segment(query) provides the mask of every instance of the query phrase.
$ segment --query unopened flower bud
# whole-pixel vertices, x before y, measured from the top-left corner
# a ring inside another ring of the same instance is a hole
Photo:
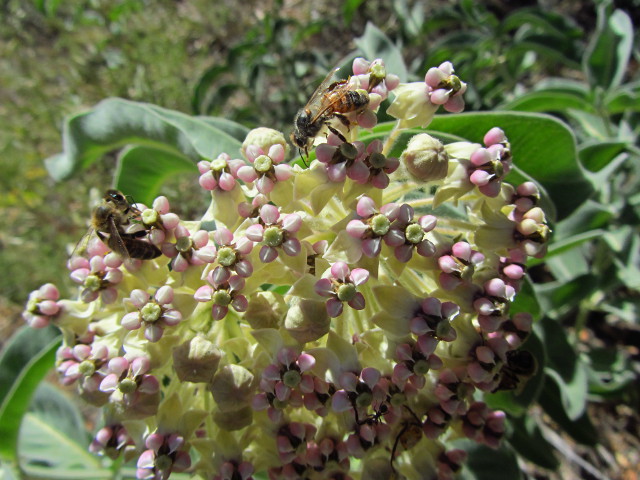
[[[177,347],[173,349],[174,368],[180,380],[196,383],[201,382],[210,382],[216,372],[221,356],[220,350],[211,342],[201,335],[197,336]]]
[[[283,315],[283,310],[275,295],[271,292],[260,292],[250,296],[248,307],[245,313],[244,318],[250,325],[253,329],[272,328],[278,328],[279,322]]]
[[[438,140],[425,133],[415,136],[411,139],[401,157],[402,162],[409,174],[417,180],[424,182],[439,180],[447,176],[448,169],[448,163],[449,157],[447,153],[444,149],[444,145]]]
[[[301,299],[300,301],[292,305],[289,309],[286,316],[284,326],[291,336],[301,343],[310,342],[317,340],[329,332],[330,326],[330,320],[325,307],[325,302],[318,301],[307,299]]]
[[[252,422],[253,408],[246,406],[230,414],[227,412],[217,412],[212,416],[215,422],[222,430],[232,431],[239,430],[251,424]]]
[[[289,147],[283,133],[273,129],[264,127],[260,127],[250,131],[247,135],[242,145],[241,150],[242,154],[246,157],[246,148],[251,145],[261,148],[264,152],[268,152],[271,146],[279,144],[285,149],[285,155]]]
[[[254,384],[254,376],[250,371],[239,365],[232,364],[224,367],[217,372],[210,384],[209,388],[218,406],[222,412],[235,412],[245,407],[250,403],[254,393],[253,382]]]

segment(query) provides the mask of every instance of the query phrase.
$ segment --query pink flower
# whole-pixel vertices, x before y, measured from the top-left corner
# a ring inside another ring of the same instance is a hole
[[[357,268],[351,271],[345,262],[336,262],[331,267],[329,277],[318,280],[315,285],[315,290],[318,295],[329,298],[326,304],[327,313],[332,317],[336,317],[342,314],[343,308],[343,302],[347,302],[349,306],[357,310],[362,310],[365,306],[365,300],[363,294],[357,291],[357,287],[367,282],[369,278],[369,272],[365,269],[361,268]]]
[[[296,407],[302,406],[304,394],[314,392],[315,387],[314,380],[316,376],[308,372],[315,364],[315,357],[305,353],[298,354],[295,350],[284,346],[277,354],[277,362],[269,365],[263,370],[259,388],[262,392],[257,394],[253,401],[253,409],[260,410],[267,408],[271,410],[281,410],[289,405]],[[271,411],[270,416],[277,415],[276,411]]]
[[[366,183],[370,175],[369,168],[362,160],[365,149],[364,143],[358,141],[351,143],[345,142],[336,135],[332,133],[327,138],[327,143],[321,144],[316,147],[316,154],[318,161],[326,165],[325,166],[328,178],[333,182],[343,182],[347,177],[356,182],[362,184]]]
[[[507,284],[500,278],[494,278],[484,283],[484,292],[479,295],[473,302],[473,306],[478,315],[478,321],[483,331],[488,332],[494,332],[499,328],[501,323],[507,319],[510,302],[514,297],[516,292],[512,286]]]
[[[483,254],[475,250],[466,242],[456,242],[452,247],[449,254],[442,255],[438,259],[438,264],[442,272],[439,276],[439,282],[442,288],[446,290],[452,290],[464,282],[470,282],[477,267],[483,262],[485,258]]]
[[[118,292],[115,286],[123,280],[123,273],[119,269],[108,266],[105,261],[106,257],[99,255],[95,255],[89,260],[81,257],[77,257],[71,260],[70,265],[73,270],[70,275],[71,279],[82,286],[81,297],[82,301],[88,303],[93,301],[100,297],[103,303],[107,304],[112,303],[117,299]]]
[[[397,247],[405,243],[405,239],[400,231],[391,228],[391,224],[398,216],[400,206],[394,203],[390,203],[382,206],[379,212],[376,208],[375,202],[369,197],[363,196],[358,201],[356,208],[356,213],[362,218],[349,221],[346,230],[351,237],[361,239],[362,253],[369,257],[377,257],[380,253],[383,239],[388,246]]]
[[[425,82],[428,88],[427,94],[431,102],[436,105],[442,105],[447,111],[455,113],[461,112],[464,108],[464,101],[462,97],[467,87],[466,83],[462,82],[456,75],[453,75],[454,70],[451,62],[443,62],[439,67],[433,67],[428,70],[425,76]]]
[[[183,272],[192,265],[203,265],[207,263],[213,263],[216,258],[216,250],[215,246],[209,244],[209,233],[204,230],[199,230],[192,236],[188,229],[182,225],[178,225],[175,230],[175,243],[171,243],[167,242],[162,245],[162,251],[167,257],[172,258],[171,267],[175,272]]]
[[[278,250],[282,250],[286,254],[290,256],[297,256],[301,251],[301,242],[294,236],[302,226],[302,218],[297,214],[287,214],[281,217],[279,210],[275,205],[266,204],[261,207],[260,211],[259,222],[247,228],[246,233],[246,237],[253,242],[264,242],[259,254],[260,260],[265,263],[269,263],[275,260],[278,256]]]
[[[156,377],[148,373],[150,369],[150,361],[148,357],[142,356],[136,358],[116,357],[109,360],[106,371],[106,375],[100,384],[99,389],[105,393],[111,395],[117,392],[122,395],[123,403],[131,417],[140,418],[156,414],[160,398],[160,384]]]
[[[212,315],[215,320],[220,320],[224,318],[228,312],[229,306],[233,307],[237,312],[244,312],[248,306],[248,302],[245,296],[240,293],[244,287],[245,283],[245,279],[237,275],[232,275],[230,271],[225,269],[217,269],[208,273],[207,280],[211,285],[204,285],[197,290],[194,295],[195,300],[201,302],[213,302],[212,309]]]
[[[140,218],[142,223],[141,227],[147,230],[149,241],[155,245],[160,246],[163,244],[168,234],[172,233],[179,223],[179,217],[174,213],[170,213],[170,205],[168,199],[163,196],[155,198],[151,209],[141,204],[135,205],[141,211]]]
[[[292,174],[291,165],[283,164],[285,152],[282,144],[277,143],[272,145],[266,154],[258,145],[250,145],[246,147],[245,154],[252,165],[245,165],[239,168],[237,172],[237,177],[248,183],[255,182],[256,189],[263,194],[269,194],[273,189],[276,182],[287,180]]]
[[[237,180],[237,173],[240,168],[245,165],[244,161],[237,159],[232,160],[230,156],[225,153],[221,153],[215,160],[201,160],[197,165],[200,173],[199,182],[203,188],[210,191],[214,190],[231,191],[235,187]]]
[[[424,355],[428,355],[433,354],[431,337],[442,341],[453,341],[457,336],[456,332],[450,324],[450,321],[458,315],[460,311],[459,306],[452,302],[441,302],[437,297],[427,297],[420,302],[420,309],[415,312],[410,324],[410,329],[412,333],[418,336],[418,344]]]
[[[59,297],[59,292],[56,286],[50,283],[47,283],[29,294],[29,298],[26,307],[22,314],[23,318],[31,328],[45,328],[59,314],[63,304],[58,303]]]
[[[188,469],[191,465],[191,459],[183,436],[177,433],[173,433],[161,434],[156,432],[149,435],[145,441],[146,450],[138,458],[137,465],[136,478],[142,480],[164,480],[169,478],[172,472],[182,472]]]
[[[89,447],[89,451],[96,454],[103,454],[114,460],[120,456],[126,450],[135,450],[135,444],[124,426],[120,424],[114,424],[101,428],[95,435]]]
[[[214,240],[218,246],[217,253],[217,261],[219,265],[214,271],[214,276],[223,275],[221,270],[224,270],[230,274],[234,272],[241,277],[246,278],[250,277],[253,272],[253,266],[249,259],[244,258],[252,251],[254,245],[253,241],[246,236],[240,237],[236,242],[232,232],[224,227],[220,227],[214,233]]]
[[[426,238],[426,233],[434,229],[438,219],[433,215],[424,215],[419,218],[417,222],[413,221],[414,211],[412,207],[407,204],[402,204],[398,210],[395,222],[392,227],[395,237],[403,237],[403,243],[394,247],[394,254],[397,259],[402,262],[407,262],[411,259],[414,248],[419,255],[426,257],[432,256],[435,252],[435,247],[433,243]]]
[[[137,289],[132,291],[130,297],[131,302],[138,311],[129,313],[122,318],[121,325],[128,330],[134,330],[138,329],[144,325],[144,334],[147,339],[152,342],[156,342],[162,338],[164,327],[177,325],[182,319],[181,313],[170,305],[173,300],[173,289],[169,286],[165,285],[157,290],[153,298],[145,291]]]

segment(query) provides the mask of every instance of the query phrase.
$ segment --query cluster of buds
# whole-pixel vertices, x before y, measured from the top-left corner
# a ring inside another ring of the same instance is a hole
[[[105,410],[105,423],[90,446],[92,451],[113,458],[137,459],[137,479],[165,479],[173,472],[189,472],[201,478],[249,480],[260,471],[275,479],[453,478],[467,455],[449,442],[463,436],[496,449],[505,433],[505,415],[481,402],[483,392],[520,389],[536,362],[521,346],[531,331],[532,317],[524,311],[511,315],[510,306],[525,279],[527,256],[543,256],[549,234],[536,186],[531,181],[515,188],[503,182],[513,159],[505,131],[493,127],[484,138],[484,145],[466,142],[444,145],[424,132],[411,139],[398,159],[389,154],[404,128],[426,127],[440,106],[453,113],[463,110],[465,86],[448,61],[427,71],[424,82],[403,84],[378,61],[355,60],[351,80],[340,84],[367,93],[369,100],[363,110],[328,117],[327,141],[315,147],[316,160],[305,166],[284,163],[290,151],[282,133],[264,127],[249,132],[237,160],[226,154],[198,163],[200,186],[212,194],[205,222],[184,221],[172,212],[167,198],[159,197],[150,208],[138,205],[133,239],[150,243],[151,255],[117,254],[96,238],[91,241],[85,256],[70,260],[71,278],[80,285],[76,300],[61,300],[57,288],[49,283],[31,294],[23,317],[34,329],[54,324],[65,332],[56,367],[64,385],[76,385],[84,400]],[[392,99],[388,113],[398,121],[385,138],[358,140],[358,130],[375,125],[381,100]],[[450,217],[434,208],[448,202],[462,205],[469,218]]]

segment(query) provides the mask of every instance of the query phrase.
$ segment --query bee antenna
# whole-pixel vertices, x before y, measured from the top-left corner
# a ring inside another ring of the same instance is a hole
[[[305,166],[306,167],[308,168],[309,167],[304,159],[304,157],[302,155],[302,150],[300,149],[298,149],[300,157],[300,158]]]

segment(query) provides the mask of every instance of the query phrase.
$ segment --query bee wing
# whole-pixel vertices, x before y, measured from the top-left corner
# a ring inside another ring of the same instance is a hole
[[[117,226],[113,218],[109,216],[108,220],[109,232],[109,237],[108,244],[111,249],[122,256],[128,259],[129,254],[125,244],[121,236]]]
[[[325,78],[317,88],[311,96],[304,109],[306,109],[317,103],[322,97],[327,89],[331,84],[333,78],[340,68],[341,67],[337,67],[329,72]]]
[[[93,228],[89,228],[87,232],[82,236],[76,244],[69,257],[69,260],[75,256],[82,256],[86,250],[90,239],[92,234],[93,234],[94,230]]]

